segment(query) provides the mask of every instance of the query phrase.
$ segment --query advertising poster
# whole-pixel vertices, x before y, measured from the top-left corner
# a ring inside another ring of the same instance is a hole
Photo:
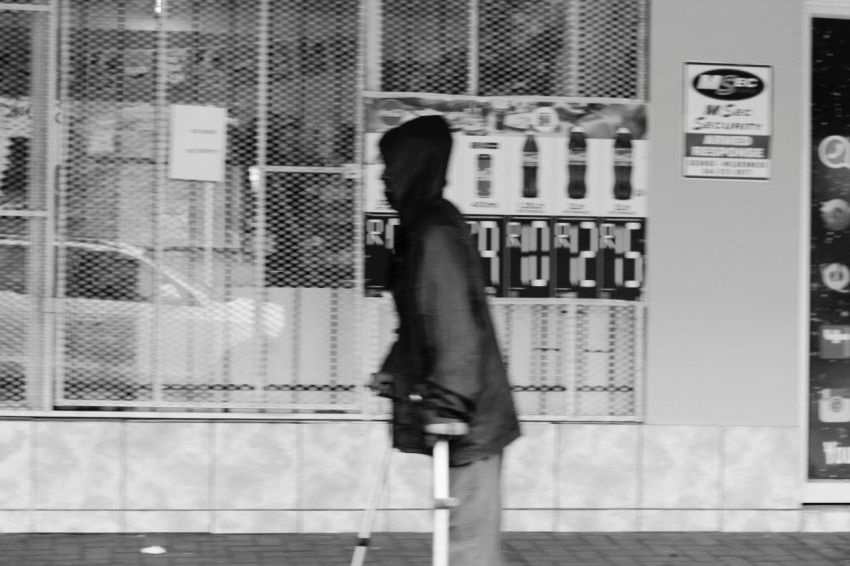
[[[811,204],[809,350],[809,479],[850,479],[850,102],[844,97],[835,95],[850,89],[850,77],[843,56],[850,41],[850,20],[817,18],[813,20],[811,134]]]
[[[684,74],[684,176],[690,178],[705,178],[763,180],[770,179],[772,119],[772,68],[768,66],[754,66],[686,63]]]
[[[367,93],[365,103],[365,211],[385,212],[390,210],[383,196],[383,184],[379,178],[383,169],[377,145],[379,139],[388,129],[421,115],[442,114],[454,132],[454,144],[446,194],[466,214],[501,214],[543,216],[646,216],[647,182],[647,129],[645,104],[639,102],[543,97],[476,97],[406,93]]]
[[[642,296],[645,265],[644,234],[649,189],[647,172],[648,150],[646,105],[640,101],[543,97],[481,97],[411,93],[366,93],[363,163],[367,293],[378,294],[386,289],[386,263],[392,256],[392,245],[400,241],[396,216],[384,197],[383,168],[377,144],[387,130],[419,116],[439,113],[450,125],[454,141],[444,196],[457,205],[470,227],[470,235],[478,247],[490,295],[500,297],[619,298],[638,301]]]

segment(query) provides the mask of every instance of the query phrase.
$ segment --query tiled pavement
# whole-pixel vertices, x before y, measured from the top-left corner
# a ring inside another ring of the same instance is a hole
[[[503,540],[505,566],[692,566],[696,565],[729,566],[815,566],[850,565],[850,533],[504,533]],[[0,566],[341,566],[350,564],[356,535],[315,534],[217,535],[213,534],[0,534]],[[364,565],[399,566],[430,564],[430,537],[426,534],[380,533],[374,535]],[[143,553],[142,549],[161,546],[165,553],[155,555]]]

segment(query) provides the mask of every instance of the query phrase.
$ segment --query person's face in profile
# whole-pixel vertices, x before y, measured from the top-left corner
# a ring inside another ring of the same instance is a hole
[[[398,210],[400,196],[398,193],[398,162],[390,155],[383,155],[384,169],[381,178],[385,186],[385,196],[390,205],[396,210]]]

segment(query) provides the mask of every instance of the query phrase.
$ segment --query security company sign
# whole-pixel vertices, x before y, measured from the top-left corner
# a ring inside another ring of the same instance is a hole
[[[709,178],[765,180],[770,178],[771,101],[772,97],[772,68],[768,66],[751,66],[686,63],[684,75],[685,85],[685,135],[684,176],[690,178]]]

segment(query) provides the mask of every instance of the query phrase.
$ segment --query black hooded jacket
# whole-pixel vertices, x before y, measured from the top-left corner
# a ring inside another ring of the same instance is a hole
[[[452,143],[449,127],[441,116],[428,116],[415,119],[389,131],[379,142],[387,169],[388,198],[399,213],[403,234],[402,248],[394,264],[393,293],[399,317],[398,337],[381,369],[394,376],[393,443],[400,451],[431,454],[423,430],[424,424],[448,419],[465,421],[469,426],[469,434],[453,441],[450,459],[453,466],[466,464],[499,452],[520,434],[510,387],[486,301],[480,259],[465,221],[455,206],[442,196]]]

